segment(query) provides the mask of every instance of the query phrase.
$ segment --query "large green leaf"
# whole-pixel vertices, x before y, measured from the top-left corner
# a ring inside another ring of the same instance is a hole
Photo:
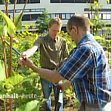
[[[2,16],[6,23],[7,27],[8,34],[11,35],[15,33],[16,32],[16,28],[14,24],[10,18],[4,13],[0,10],[0,15]]]
[[[16,25],[17,30],[20,29],[22,29],[22,21],[21,21],[23,14],[23,12],[20,12],[20,14],[15,16],[14,21],[15,27]]]
[[[1,15],[0,16],[0,36],[4,35],[3,34],[3,26],[4,28],[3,23],[3,19]]]
[[[6,78],[4,65],[2,63],[0,59],[0,81],[5,79]]]
[[[5,84],[9,84],[10,83],[12,85],[16,85],[23,81],[23,79],[24,77],[19,74],[15,74],[15,75],[10,77],[6,80]]]
[[[0,36],[4,35],[3,34],[3,27],[4,26],[0,25]]]
[[[18,108],[17,107],[15,111],[39,111],[40,103],[39,101],[35,100],[28,102],[27,104],[23,105]]]

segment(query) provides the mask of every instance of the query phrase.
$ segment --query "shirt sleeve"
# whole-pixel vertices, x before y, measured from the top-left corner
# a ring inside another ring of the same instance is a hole
[[[43,38],[44,37],[38,37],[38,39],[34,42],[34,46],[37,46],[39,50],[40,46],[41,42],[42,44]]]
[[[73,52],[69,57],[61,66],[58,70],[58,71],[61,75],[62,76],[66,79],[70,81],[72,81],[76,78],[82,78],[86,73],[89,69],[90,68],[92,67],[92,59],[93,61],[92,57],[92,53],[90,49],[86,47],[82,46],[84,47],[80,47],[78,48],[74,51]]]

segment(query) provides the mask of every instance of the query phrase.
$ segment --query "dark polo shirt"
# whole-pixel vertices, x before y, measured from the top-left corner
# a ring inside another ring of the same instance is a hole
[[[38,46],[38,50],[40,50],[40,63],[41,67],[51,69],[55,69],[68,55],[68,51],[67,46],[65,41],[62,37],[58,37],[54,40],[48,35],[47,35],[43,37],[39,37],[35,42],[34,45]]]

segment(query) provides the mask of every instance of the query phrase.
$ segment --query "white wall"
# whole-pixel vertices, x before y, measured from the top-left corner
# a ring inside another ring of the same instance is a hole
[[[27,4],[26,7],[26,9],[42,9],[46,8],[49,13],[72,13],[83,14],[84,12],[84,8],[88,8],[90,7],[90,3],[50,3],[50,0],[40,0],[40,3]],[[111,4],[107,4],[106,0],[99,0],[99,1],[102,6],[102,8],[110,9],[111,5]],[[16,4],[16,9],[23,9],[24,5],[22,4]],[[24,12],[24,14],[31,13],[29,14],[43,13],[41,12]],[[2,10],[4,9],[5,11],[5,7],[4,5],[0,5],[0,9]],[[9,10],[13,10],[13,5],[9,5]],[[66,24],[67,20],[65,20],[64,19],[63,24]],[[111,24],[111,20],[107,20],[110,22]],[[104,13],[108,13],[110,12],[106,12]],[[11,14],[12,16],[12,13]]]

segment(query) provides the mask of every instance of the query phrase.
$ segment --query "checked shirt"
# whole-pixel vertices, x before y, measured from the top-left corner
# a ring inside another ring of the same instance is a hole
[[[61,75],[68,80],[71,81],[73,88],[74,86],[74,90],[76,94],[76,95],[80,102],[84,102],[92,104],[105,105],[110,99],[109,95],[106,90],[107,90],[107,86],[106,77],[107,67],[108,63],[104,52],[103,49],[94,38],[92,34],[86,34],[83,38],[79,43],[77,46],[77,49],[73,51],[71,55],[69,57],[64,63],[58,70]]]

